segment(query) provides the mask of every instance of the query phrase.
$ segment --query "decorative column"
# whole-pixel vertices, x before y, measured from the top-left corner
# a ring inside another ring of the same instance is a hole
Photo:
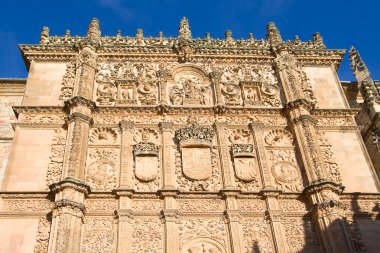
[[[133,162],[132,147],[130,144],[133,140],[133,131],[134,123],[131,121],[121,121],[119,125],[121,130],[121,145],[122,143],[121,152],[121,164],[120,175],[119,188],[124,189],[132,189],[132,184],[131,179],[132,181]]]
[[[172,140],[173,138],[172,133],[174,126],[175,125],[171,122],[162,122],[160,123],[160,127],[162,134],[162,161],[163,183],[163,189],[175,189],[175,177],[174,164],[170,161],[173,156],[172,152],[171,154],[172,144]]]
[[[221,163],[221,167],[222,171],[224,188],[222,188],[226,190],[231,189],[235,189],[235,179],[233,170],[230,166],[229,149],[227,141],[227,137],[226,128],[227,123],[219,122],[215,122],[214,126],[215,128],[219,146],[219,155]]]
[[[55,194],[55,201],[52,213],[52,223],[48,249],[48,253],[80,253],[81,235],[82,221],[85,211],[84,200],[90,191],[89,186],[85,185],[82,181],[76,180],[72,178],[67,178],[57,183],[50,186],[51,191]]]
[[[291,123],[290,126],[294,134],[306,173],[309,185],[305,188],[304,192],[314,207],[312,211],[317,228],[320,241],[326,252],[354,252],[351,240],[345,227],[344,218],[343,207],[339,200],[339,195],[342,191],[343,187],[332,179],[324,164],[316,132],[315,121],[311,116],[311,112],[314,108],[315,101],[306,75],[298,64],[297,59],[291,53],[291,49],[281,42],[278,29],[271,23],[267,28],[267,36],[276,55],[275,64],[277,72],[282,84],[286,101],[286,111],[288,118]]]
[[[95,103],[91,101],[92,97],[96,66],[96,56],[95,51],[100,42],[99,20],[92,19],[87,35],[81,42],[79,46],[79,52],[76,66],[77,68],[74,87],[74,96],[65,102],[66,111],[68,111],[67,122],[68,127],[67,140],[65,146],[64,165],[60,181],[50,186],[55,199],[54,207],[52,212],[53,216],[51,233],[48,250],[49,253],[80,253],[82,223],[82,219],[85,213],[84,200],[90,191],[90,187],[85,184],[85,172],[87,156],[88,139],[89,131],[93,122],[92,113],[95,107]]]

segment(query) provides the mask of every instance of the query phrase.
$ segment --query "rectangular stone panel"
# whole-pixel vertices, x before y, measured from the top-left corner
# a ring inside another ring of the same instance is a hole
[[[5,182],[3,184],[3,189],[6,191],[42,191],[46,189],[46,176],[48,165],[50,162],[52,137],[54,136],[54,130],[50,129],[24,129],[20,128],[17,136],[14,145],[9,161],[9,165],[6,172]]]

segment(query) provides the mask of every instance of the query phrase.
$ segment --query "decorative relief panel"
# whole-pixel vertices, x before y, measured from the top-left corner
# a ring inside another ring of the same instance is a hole
[[[179,231],[179,237],[181,252],[186,252],[185,250],[188,250],[187,252],[197,252],[196,250],[202,249],[202,243],[195,243],[198,241],[207,240],[204,246],[206,251],[204,252],[214,252],[209,250],[215,248],[216,252],[226,252],[222,250],[227,248],[228,242],[227,230],[225,222],[222,218],[205,219],[203,218],[184,218],[179,221],[178,227]],[[214,241],[218,242],[218,244],[211,243]],[[192,247],[194,251],[189,251]]]
[[[163,238],[164,232],[163,225],[158,217],[135,217],[132,224],[132,243],[131,245],[132,251],[130,252],[135,253],[147,252],[154,253],[163,253],[164,251],[163,247],[164,241],[163,243],[164,236]]]
[[[83,232],[81,248],[81,253],[91,253],[95,252],[114,253],[116,248],[117,238],[117,224],[113,217],[87,217],[83,226]]]
[[[37,241],[34,248],[34,253],[47,253],[48,251],[48,247],[50,235],[51,225],[51,221],[46,218],[48,217],[44,216],[40,218],[36,237]]]
[[[214,135],[214,130],[209,128],[194,124],[192,124],[175,131],[175,138],[179,145],[180,153],[176,149],[175,157],[175,161],[177,178],[177,182],[180,190],[189,191],[218,191],[221,187],[221,177],[219,167],[216,147],[212,147],[212,143]]]
[[[92,190],[99,191],[111,190],[116,187],[116,181],[119,169],[120,152],[119,149],[113,148],[89,148],[88,155],[88,164],[86,172],[86,181],[90,186]]]
[[[163,207],[162,200],[158,199],[133,199],[132,204],[132,210],[136,211],[137,212],[154,212],[159,213],[162,209]]]
[[[114,212],[117,206],[117,203],[115,199],[103,198],[88,198],[85,200],[86,212],[89,213],[108,213],[106,214],[112,213]]]
[[[293,253],[300,252],[317,253],[322,251],[319,247],[317,236],[313,223],[309,220],[305,220],[301,218],[291,218],[285,217],[282,223],[285,231],[286,241],[289,248],[289,252]]]
[[[299,200],[295,199],[279,199],[278,202],[279,208],[284,212],[292,213],[295,212],[300,212],[305,213],[307,212],[306,205],[305,203]]]
[[[228,138],[231,144],[231,152],[233,165],[235,173],[235,180],[237,185],[241,190],[248,191],[254,191],[258,190],[260,185],[259,180],[259,168],[257,160],[256,155],[255,149],[252,143],[252,136],[248,130],[239,129],[235,129],[228,132]]]
[[[157,104],[158,95],[157,72],[159,69],[158,64],[133,63],[129,62],[119,62],[115,63],[102,63],[98,65],[98,69],[96,75],[96,99],[99,105],[131,105],[135,104],[146,105],[152,105]]]
[[[238,203],[239,209],[240,210],[243,212],[265,212],[266,208],[266,205],[264,201],[260,199],[244,198],[240,199],[238,199]]]
[[[263,218],[246,218],[242,223],[243,236],[245,252],[249,253],[252,252],[261,252],[270,253],[275,252],[273,249],[272,240],[273,240],[271,236],[270,227],[266,220]]]
[[[118,144],[119,134],[118,130],[114,130],[116,129],[102,127],[102,128],[91,129],[90,131],[89,138],[89,143],[95,145],[105,145]]]
[[[8,212],[28,212],[26,213],[35,212],[49,212],[53,206],[52,202],[48,199],[46,198],[32,199],[31,195],[30,198],[22,198],[17,199],[13,198],[6,198],[4,197],[0,203],[1,211]]]
[[[52,140],[50,162],[48,166],[46,178],[47,189],[49,189],[49,186],[54,183],[59,181],[61,179],[63,168],[64,151],[65,147],[66,137],[66,131],[62,129],[58,129],[60,130],[55,130],[55,135]]]
[[[329,175],[330,179],[336,182],[341,184],[342,180],[339,167],[336,161],[335,156],[332,150],[332,146],[329,142],[327,137],[326,136],[325,132],[319,131],[318,134],[318,139],[321,150],[322,156],[324,163]]]
[[[177,199],[177,204],[179,211],[184,212],[196,213],[213,212],[223,212],[224,208],[223,201],[219,199],[204,199],[199,198],[195,199]]]
[[[72,97],[73,93],[74,84],[75,80],[76,70],[76,64],[72,62],[68,62],[66,66],[66,71],[63,77],[62,84],[61,93],[59,97],[59,100],[63,100],[63,101],[67,100]]]
[[[266,148],[268,155],[272,175],[276,183],[278,188],[284,191],[293,191],[299,192],[303,190],[303,176],[299,167],[297,163],[295,149],[293,145],[293,139],[291,134],[285,130],[281,129],[276,129],[266,133],[264,139],[267,146]]]
[[[159,148],[157,144],[159,138],[158,131],[149,128],[137,129],[132,139],[137,143],[133,145],[133,156],[134,160],[133,171],[134,169],[133,180],[135,181],[134,188],[139,191],[154,191],[158,190],[160,183],[160,171]]]
[[[179,75],[175,78],[176,84],[169,84],[168,87],[169,102],[173,105],[196,105],[213,105],[213,95],[211,87],[209,83],[205,83],[201,77],[195,73],[187,72]]]

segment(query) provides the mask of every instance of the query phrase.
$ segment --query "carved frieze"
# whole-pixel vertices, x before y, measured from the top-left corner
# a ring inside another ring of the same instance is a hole
[[[322,131],[318,131],[318,139],[322,155],[323,160],[329,176],[332,181],[339,183],[343,182],[342,181],[340,170],[334,154],[332,150],[332,146],[327,138],[326,133]]]
[[[61,178],[63,169],[64,153],[66,138],[66,131],[62,129],[58,129],[60,130],[55,130],[54,136],[52,140],[51,149],[50,163],[49,163],[46,176],[46,181],[47,189],[52,184],[58,182]]]
[[[286,239],[287,244],[289,248],[289,252],[299,252],[303,251],[308,252],[321,252],[318,242],[316,232],[314,225],[311,220],[304,219],[300,218],[292,218],[284,217],[282,221],[285,233]]]
[[[247,218],[243,220],[242,225],[243,238],[244,244],[245,252],[251,252],[256,250],[260,252],[266,252],[270,253],[275,252],[273,248],[272,239],[269,225],[264,218]]]

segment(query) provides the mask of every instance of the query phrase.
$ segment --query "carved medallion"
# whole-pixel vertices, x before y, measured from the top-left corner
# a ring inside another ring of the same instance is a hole
[[[115,171],[113,167],[113,163],[108,161],[98,161],[100,162],[93,163],[90,167],[90,169],[87,174],[87,180],[90,185],[91,186],[95,189],[100,190],[107,189],[111,189],[115,186],[116,182],[115,177]]]
[[[181,249],[181,253],[224,253],[226,252],[223,246],[218,242],[212,239],[208,238],[197,238],[185,244],[182,250]]]
[[[188,148],[182,148],[183,173],[187,177],[192,180],[205,180],[209,178],[212,174],[211,152],[209,147],[192,147]]]
[[[285,184],[294,183],[299,179],[300,175],[297,169],[292,163],[288,162],[279,162],[275,164],[274,164],[272,168],[272,172],[275,178],[280,184],[283,183]]]

